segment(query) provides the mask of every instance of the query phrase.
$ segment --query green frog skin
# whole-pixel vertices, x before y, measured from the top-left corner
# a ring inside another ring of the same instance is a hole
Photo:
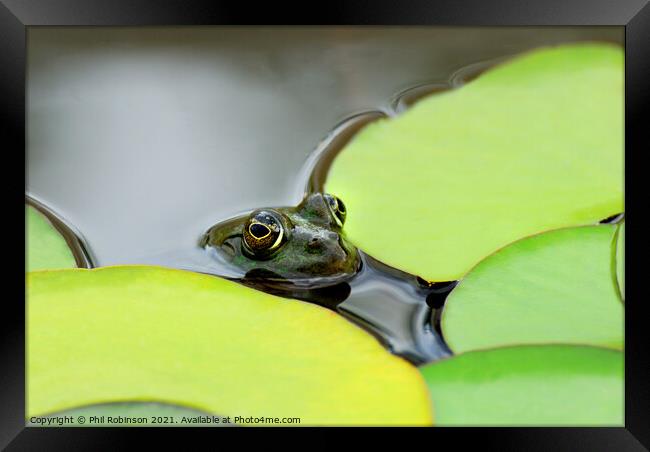
[[[344,203],[333,195],[314,193],[309,195],[296,207],[263,208],[218,224],[209,229],[201,240],[201,246],[207,249],[211,248],[218,252],[225,260],[245,273],[247,279],[255,279],[290,287],[318,288],[332,286],[352,278],[359,270],[361,263],[359,252],[344,236],[342,229],[346,213]]]

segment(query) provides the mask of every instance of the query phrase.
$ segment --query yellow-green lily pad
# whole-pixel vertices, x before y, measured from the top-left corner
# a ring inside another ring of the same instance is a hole
[[[121,400],[166,402],[226,416],[257,417],[301,417],[300,425],[421,425],[433,422],[425,384],[416,368],[385,350],[375,338],[335,313],[319,306],[269,295],[220,278],[157,267],[125,266],[91,270],[81,269],[29,273],[27,279],[28,336],[27,341],[27,414],[32,417],[80,406]]]
[[[616,254],[616,274],[618,286],[622,297],[625,298],[625,277],[624,273],[625,259],[625,223],[622,223],[619,228],[617,239]]]
[[[421,369],[429,387],[432,403],[436,412],[436,425],[445,426],[473,425],[478,426],[622,426],[624,422],[624,373],[623,356],[621,352],[591,347],[567,346],[558,345],[554,346],[525,346],[470,352],[449,358],[427,366]]]
[[[334,160],[326,184],[326,190],[340,197],[347,205],[346,235],[361,249],[383,262],[431,281],[457,280],[482,259],[505,245],[526,236],[552,229],[598,223],[602,219],[623,211],[623,50],[616,45],[584,43],[542,49],[525,54],[490,70],[461,88],[427,97],[398,117],[374,122],[363,129]]]
[[[446,342],[455,353],[509,345],[528,344],[583,344],[622,349],[624,339],[624,308],[619,299],[612,270],[613,241],[616,231],[616,224],[559,229],[520,240],[490,256],[476,266],[454,289],[447,299],[442,313],[441,326]]]
[[[26,204],[26,271],[32,271],[48,269],[75,268],[77,265],[73,254],[62,235],[56,229],[48,220],[45,216],[32,206]]]

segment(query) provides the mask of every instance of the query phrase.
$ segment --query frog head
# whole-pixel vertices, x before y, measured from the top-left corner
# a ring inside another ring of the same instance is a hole
[[[347,212],[342,201],[331,194],[314,193],[307,195],[297,207],[281,207],[256,209],[249,214],[236,217],[212,226],[202,238],[201,245],[206,249],[211,248],[230,264],[245,273],[247,279],[263,279],[280,284],[284,283],[293,287],[327,287],[349,279],[357,273],[361,264],[361,259],[356,248],[345,239],[343,228]]]

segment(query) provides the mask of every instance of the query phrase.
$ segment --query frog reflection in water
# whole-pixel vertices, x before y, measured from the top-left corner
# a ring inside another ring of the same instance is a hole
[[[307,196],[297,207],[265,208],[218,224],[209,229],[202,240],[201,246],[213,248],[226,260],[245,273],[243,283],[274,293],[327,304],[323,297],[345,298],[349,292],[349,287],[341,284],[356,275],[361,265],[361,257],[356,248],[346,240],[342,229],[347,213],[344,203],[338,198],[329,194],[314,193]],[[343,288],[342,292],[330,289],[334,287]],[[327,291],[319,290],[327,287]]]

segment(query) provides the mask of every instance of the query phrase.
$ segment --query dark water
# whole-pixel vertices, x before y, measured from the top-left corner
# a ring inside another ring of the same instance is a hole
[[[336,310],[345,317],[362,326],[375,335],[392,352],[405,358],[416,364],[426,363],[448,356],[452,353],[443,341],[439,328],[433,320],[440,314],[444,300],[454,286],[454,283],[431,286],[414,276],[388,266],[362,253],[363,267],[361,271],[351,282],[351,293],[348,299],[337,306]],[[432,309],[426,301],[436,299],[436,308]]]
[[[489,66],[536,46],[583,40],[623,41],[621,30],[602,28],[483,29],[389,28],[374,27],[369,29],[338,28],[301,30],[204,29],[192,32],[176,29],[151,32],[122,29],[59,31],[45,28],[31,31],[28,71],[28,192],[44,212],[51,205],[53,222],[68,240],[81,266],[129,264],[153,264],[217,275],[272,293],[310,301],[328,307],[374,334],[387,348],[417,364],[436,360],[450,353],[439,333],[441,306],[455,283],[433,285],[387,266],[362,253],[362,270],[348,281],[327,287],[276,288],[260,275],[254,278],[229,265],[216,252],[196,247],[200,234],[212,225],[254,208],[296,204],[304,193],[322,190],[332,159],[361,128],[372,121],[402,113],[422,97],[456,88],[473,79]],[[91,248],[71,224],[85,233]],[[329,127],[332,131],[319,140]]]
[[[600,224],[616,224],[621,222],[624,218],[624,213],[619,213],[610,216],[600,221]]]

